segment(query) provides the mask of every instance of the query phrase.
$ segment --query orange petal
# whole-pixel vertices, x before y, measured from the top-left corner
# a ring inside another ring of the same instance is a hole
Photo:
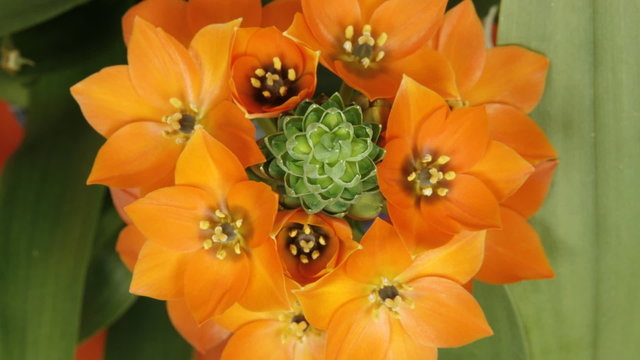
[[[526,218],[533,216],[539,210],[543,203],[549,190],[558,161],[548,161],[542,162],[535,166],[535,171],[522,186],[519,190],[504,202],[503,205],[517,212]]]
[[[124,126],[113,134],[100,149],[97,155],[87,182],[89,184],[101,184],[121,188],[137,188],[164,176],[173,171],[177,159],[183,146],[162,135],[167,126],[156,122],[136,122]]]
[[[399,79],[404,74],[424,86],[435,92],[442,97],[447,99],[451,98],[455,99],[460,97],[456,82],[456,75],[449,60],[442,54],[432,49],[429,45],[425,45],[413,53],[405,57],[395,60],[388,65],[390,71],[396,72]]]
[[[320,50],[322,46],[314,36],[306,22],[305,17],[301,13],[297,13],[293,18],[292,23],[284,33],[288,36],[297,40],[305,44],[314,50]]]
[[[415,208],[397,207],[388,201],[387,206],[389,215],[396,230],[403,239],[409,250],[413,254],[421,252],[425,250],[437,247],[442,245],[450,240],[452,235],[439,228],[431,222],[424,219],[419,209]],[[449,229],[453,226],[448,224],[444,228]],[[452,219],[446,219],[451,223]]]
[[[196,130],[195,134],[192,136],[177,162],[176,169],[176,184],[183,185],[189,185],[201,188],[212,194],[215,198],[220,200],[225,199],[230,188],[236,183],[242,181],[247,180],[247,176],[242,165],[235,155],[220,142],[204,131]]]
[[[346,27],[350,25],[357,27],[361,24],[360,12],[360,8],[357,0],[327,0],[323,1],[311,0],[302,0],[303,13],[307,24],[313,35],[321,45],[323,50],[329,52],[342,49],[342,43]]]
[[[343,80],[347,84],[356,90],[361,92],[371,100],[383,98],[391,98],[395,95],[400,84],[401,79],[395,71],[387,66],[381,66],[378,68],[372,68],[364,69],[360,63],[350,63],[339,60],[331,62],[333,63],[326,66]]]
[[[85,340],[77,346],[75,354],[75,360],[103,360],[105,357],[106,342],[107,334],[107,330],[102,330],[97,333],[89,338]]]
[[[193,317],[185,301],[182,299],[167,301],[167,309],[169,317],[173,325],[183,338],[189,342],[197,351],[203,353],[225,342],[231,333],[212,320],[210,320],[199,326]]]
[[[489,123],[489,130],[492,139],[502,142],[515,150],[524,158],[528,161],[534,164],[541,161],[558,158],[556,151],[549,141],[543,130],[528,116],[518,109],[508,105],[498,104],[490,104],[486,106]]]
[[[480,230],[500,227],[499,207],[496,198],[483,182],[472,176],[463,174],[457,176],[451,183],[448,194],[444,198],[443,204],[447,215],[459,222],[468,229],[473,230]],[[425,212],[423,208],[423,217],[427,218],[434,215]]]
[[[188,7],[188,18],[189,24],[193,32],[196,32],[209,24],[224,23],[240,18],[244,19],[241,24],[245,27],[260,26],[262,13],[261,0],[236,0],[232,1],[226,0],[189,0]]]
[[[412,265],[396,279],[401,282],[409,282],[417,278],[429,276],[435,276],[447,278],[461,284],[468,282],[477,272],[482,264],[485,245],[485,232],[464,232],[457,235],[447,244],[438,248],[427,251],[417,256]]]
[[[135,90],[129,77],[129,67],[125,65],[118,65],[105,68],[74,85],[71,89],[71,94],[78,103],[84,116],[92,127],[103,136],[108,137],[127,124],[137,121],[160,121],[164,113],[159,109],[154,107],[141,98]]]
[[[487,283],[498,284],[510,283],[522,280],[552,278],[554,273],[545,254],[539,237],[534,228],[521,216],[515,212],[505,207],[501,207],[501,215],[503,226],[501,230],[488,230],[487,235],[484,264],[475,278]]]
[[[236,255],[228,252],[226,257],[222,260],[217,257],[215,248],[195,252],[190,259],[185,276],[184,297],[193,316],[198,324],[202,324],[213,317],[221,314],[232,306],[242,295],[246,287],[250,270],[249,260],[245,254]]]
[[[377,38],[382,32],[388,34],[388,39],[382,48],[390,58],[402,58],[415,51],[427,41],[435,32],[443,17],[448,0],[388,0],[381,4],[373,13],[369,22],[373,30],[373,36]]]
[[[461,92],[466,92],[475,84],[480,77],[485,64],[486,53],[483,27],[471,0],[466,0],[461,3],[450,10],[445,14],[444,22],[440,30],[437,50],[443,54],[448,58],[455,73],[457,85]]]
[[[379,312],[379,316],[374,316],[374,308],[366,297],[353,299],[338,309],[331,321],[327,330],[327,348],[326,358],[339,360],[356,359],[381,360],[387,359],[386,355],[389,348],[390,336],[390,317],[385,309]]]
[[[261,246],[251,249],[249,256],[250,260],[250,271],[247,286],[243,295],[239,300],[239,304],[249,310],[256,311],[270,311],[280,309],[288,309],[289,303],[285,291],[285,286],[283,270],[273,239],[269,238]]]
[[[129,224],[132,222],[124,210],[124,208],[135,201],[141,197],[139,189],[122,189],[110,187],[109,189],[112,200],[115,208],[121,218],[125,223]]]
[[[126,209],[127,213],[142,233],[151,241],[172,251],[179,252],[190,252],[202,248],[204,237],[201,233],[200,222],[209,218],[211,213],[216,206],[216,199],[212,198],[208,193],[198,188],[185,186],[174,186],[156,190],[131,204]]]
[[[264,156],[260,150],[255,140],[255,128],[252,122],[244,116],[243,111],[230,101],[223,101],[216,106],[208,113],[203,121],[205,129],[236,155],[244,167],[254,165],[265,161]]]
[[[227,201],[229,212],[233,219],[243,219],[243,224],[240,230],[248,246],[254,248],[259,246],[268,240],[274,223],[278,207],[278,197],[267,184],[251,181],[243,181],[236,184],[230,189]]]
[[[294,359],[294,353],[295,341],[287,341],[282,339],[283,323],[276,320],[258,320],[247,324],[239,328],[231,337],[223,352],[221,360],[252,360],[256,359],[265,360],[279,360]]]
[[[223,24],[218,24],[210,25],[197,32],[192,41],[190,47],[190,51],[199,69],[202,79],[201,88],[199,92],[200,96],[198,103],[200,114],[207,114],[210,109],[215,106],[223,99],[228,98],[230,91],[227,81],[229,74],[229,66],[232,42],[235,35],[235,31],[240,25],[240,19]]]
[[[393,360],[417,359],[426,360],[437,360],[437,348],[419,343],[410,336],[403,327],[401,322],[395,318],[390,321],[391,330],[390,328],[391,337],[388,352],[386,359]]]
[[[379,186],[387,201],[399,207],[415,207],[417,200],[413,183],[407,180],[408,175],[414,171],[413,160],[413,155],[411,146],[404,138],[396,138],[385,145],[386,154],[381,163],[377,165]]]
[[[407,284],[413,289],[405,291],[403,295],[412,300],[415,306],[400,306],[398,310],[400,317],[400,321],[407,332],[414,340],[428,346],[439,347],[458,347],[487,336],[492,335],[492,331],[488,324],[480,306],[469,292],[457,283],[447,279],[436,277],[426,277],[415,280]]]
[[[187,16],[187,2],[180,0],[145,0],[131,7],[125,14],[122,19],[122,26],[125,43],[128,43],[132,33],[134,20],[137,16],[160,28],[175,38],[183,44],[187,45],[191,39],[192,33],[188,26],[184,26]]]
[[[484,157],[471,169],[465,173],[472,175],[481,180],[492,190],[498,201],[502,201],[517,191],[533,172],[534,168],[514,150],[502,143],[495,141],[491,141],[488,149]]]
[[[351,300],[361,297],[366,299],[369,294],[370,286],[356,281],[347,276],[342,267],[338,268],[324,277],[315,282],[305,286],[302,290],[294,292],[302,307],[306,318],[315,327],[321,329],[325,329],[329,326],[329,322],[334,314],[342,305]]]
[[[130,271],[132,272],[137,261],[140,252],[146,240],[143,234],[133,225],[128,225],[122,229],[119,235],[116,245],[116,250],[123,262]]]
[[[176,111],[169,103],[170,98],[176,98],[187,104],[196,103],[198,96],[197,92],[200,88],[200,81],[196,65],[184,46],[161,29],[155,27],[139,17],[134,20],[134,26],[128,49],[128,59],[130,76],[133,86],[139,95],[149,103],[160,109],[166,109],[165,115],[170,115]]]
[[[360,243],[364,250],[354,252],[345,263],[345,273],[354,280],[365,283],[375,283],[379,282],[381,278],[393,279],[408,267],[412,262],[411,256],[403,241],[392,226],[380,218],[376,218],[373,224],[364,235]]]
[[[485,154],[489,145],[489,140],[488,123],[484,107],[476,107],[472,108],[464,108],[455,110],[450,113],[442,130],[438,131],[439,126],[432,126],[433,121],[431,118],[424,122],[418,133],[418,142],[419,146],[434,149],[436,155],[445,155],[451,158],[450,162],[447,165],[457,172],[463,171],[470,168],[480,160]]]
[[[438,118],[446,117],[449,108],[442,98],[432,91],[409,77],[405,76],[402,81],[391,110],[387,124],[386,139],[391,140],[397,138],[408,138],[416,135],[420,125],[428,119],[437,115]]]
[[[517,46],[500,46],[488,50],[485,68],[479,80],[469,91],[464,93],[463,97],[474,105],[489,103],[504,103],[512,105],[528,113],[538,104],[543,92],[549,64],[549,60],[544,56]]]
[[[295,13],[302,12],[301,0],[275,0],[263,7],[262,16],[262,27],[274,26],[284,32],[292,24]]]
[[[184,282],[184,275],[187,265],[192,259],[191,254],[180,253],[168,250],[148,240],[143,246],[134,268],[130,288],[130,292],[137,295],[146,296],[162,300],[181,298],[183,296]]]
[[[229,331],[236,332],[241,326],[257,320],[272,320],[277,318],[280,312],[256,312],[250,311],[238,304],[235,304],[219,316],[214,318],[215,322],[219,324]]]
[[[16,117],[10,107],[8,103],[0,100],[0,127],[2,131],[0,134],[0,173],[4,167],[5,163],[11,155],[12,155],[22,142],[24,135],[24,131],[22,127],[18,122]]]

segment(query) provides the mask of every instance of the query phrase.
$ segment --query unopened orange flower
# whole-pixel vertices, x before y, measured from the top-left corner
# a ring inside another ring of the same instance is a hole
[[[483,27],[471,0],[465,0],[445,14],[444,21],[436,36],[419,51],[425,60],[435,50],[446,59],[444,63],[427,71],[422,68],[407,68],[405,73],[420,83],[428,87],[445,98],[451,107],[455,108],[485,104],[507,104],[529,113],[538,103],[542,95],[549,64],[547,57],[518,46],[500,46],[486,50]]]
[[[313,96],[316,85],[316,71],[318,60],[318,54],[305,46],[285,36],[275,27],[268,28],[254,28],[238,29],[232,53],[231,72],[233,97],[236,102],[246,113],[249,118],[262,117],[275,117],[281,113],[292,109],[305,99]]]
[[[107,140],[98,153],[88,180],[89,185],[98,183],[120,188],[143,188],[144,192],[171,184],[176,160],[195,130],[201,127],[221,141],[236,154],[245,166],[262,162],[264,158],[254,140],[255,129],[239,108],[232,104],[227,83],[231,44],[239,21],[209,26],[198,33],[187,50],[172,37],[141,19],[137,19],[128,51],[129,65],[108,67],[73,86],[70,90],[88,121]]]
[[[405,78],[399,90],[390,114],[386,136],[386,157],[378,167],[380,189],[388,201],[387,206],[394,225],[407,242],[419,242],[412,245],[429,248],[441,244],[454,234],[462,230],[477,230],[501,227],[499,203],[514,193],[533,171],[532,166],[509,147],[497,141],[491,140],[485,107],[478,107],[461,109],[452,111],[440,96],[409,78]]]
[[[195,34],[205,26],[218,23],[225,23],[243,17],[242,27],[269,26],[276,26],[282,31],[286,30],[291,23],[295,13],[301,11],[300,0],[276,0],[262,8],[260,0],[144,0],[129,9],[122,19],[123,35],[127,43],[131,35],[135,18],[140,17],[161,28],[182,43],[188,45]]]
[[[331,271],[344,261],[351,252],[359,246],[352,238],[351,228],[345,220],[325,215],[321,213],[315,214],[308,214],[300,208],[295,210],[280,212],[276,219],[274,230],[279,254],[288,276],[299,284],[304,285],[314,281]]]
[[[492,334],[478,302],[461,286],[472,278],[481,265],[484,245],[484,232],[460,234],[444,247],[426,251],[414,259],[392,226],[377,218],[362,240],[363,249],[353,253],[345,263],[333,272],[316,282],[307,286],[296,294],[311,325],[327,331],[327,359],[437,359],[437,347],[457,347]]]
[[[21,143],[24,136],[24,131],[22,127],[18,122],[16,117],[8,103],[0,100],[0,172],[4,168],[5,164],[8,159],[15,151]]]
[[[377,1],[339,0],[318,1],[314,0],[302,0],[303,15],[297,15],[287,33],[305,43],[315,50],[321,50],[321,62],[349,85],[372,99],[393,97],[401,81],[402,74],[413,68],[423,68],[430,58],[413,56],[428,39],[432,37],[442,19],[447,0],[399,0]]]
[[[223,144],[198,128],[181,155],[176,166],[175,186],[160,189],[152,192],[127,207],[126,211],[135,225],[147,239],[143,246],[135,265],[130,291],[136,294],[166,300],[184,298],[197,323],[202,323],[224,311],[237,302],[252,310],[269,310],[286,301],[283,272],[274,241],[270,236],[278,206],[277,196],[266,184],[249,181],[240,162]]]

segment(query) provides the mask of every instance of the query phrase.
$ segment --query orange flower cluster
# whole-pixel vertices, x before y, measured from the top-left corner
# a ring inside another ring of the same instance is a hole
[[[526,220],[541,207],[557,163],[557,154],[542,131],[528,115],[542,96],[549,61],[543,56],[517,46],[487,48],[480,21],[470,0],[466,0],[445,13],[446,0],[277,0],[262,8],[259,0],[146,0],[133,7],[122,19],[129,64],[105,68],[70,88],[89,124],[107,139],[97,156],[87,183],[111,186],[113,200],[126,223],[116,249],[133,273],[130,292],[167,301],[168,312],[177,330],[197,349],[199,359],[436,359],[438,347],[458,347],[493,333],[479,305],[468,290],[473,279],[498,284],[554,276],[536,232]],[[336,73],[346,85],[363,95],[355,103],[349,94],[315,97],[317,62]],[[270,123],[278,134],[257,140],[252,118]],[[369,112],[380,104],[390,104],[390,111]]]

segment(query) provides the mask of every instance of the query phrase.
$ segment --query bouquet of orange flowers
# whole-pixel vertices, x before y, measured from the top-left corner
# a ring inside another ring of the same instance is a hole
[[[106,139],[93,164],[88,183],[109,186],[117,209],[127,225],[120,234],[116,249],[132,274],[130,292],[165,301],[173,325],[204,359],[436,359],[438,348],[459,347],[493,333],[472,291],[473,280],[499,284],[554,276],[535,230],[527,221],[542,205],[557,164],[557,154],[538,125],[527,115],[540,101],[549,64],[546,57],[518,46],[493,46],[470,0],[446,10],[446,0],[275,0],[263,8],[259,1],[145,0],[129,10],[122,20],[129,64],[106,67],[70,88],[89,124]],[[316,90],[325,79],[337,76],[343,85]],[[318,72],[318,62],[333,73]]]

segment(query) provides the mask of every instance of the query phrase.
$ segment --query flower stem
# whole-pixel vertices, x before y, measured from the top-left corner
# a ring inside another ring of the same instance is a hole
[[[257,118],[259,119],[255,119],[255,123],[262,129],[267,136],[273,134],[277,132],[276,121],[276,119],[270,118]]]
[[[345,105],[347,105],[351,103],[353,99],[354,93],[354,89],[349,86],[344,82],[343,81],[340,87],[339,92],[339,93]]]

